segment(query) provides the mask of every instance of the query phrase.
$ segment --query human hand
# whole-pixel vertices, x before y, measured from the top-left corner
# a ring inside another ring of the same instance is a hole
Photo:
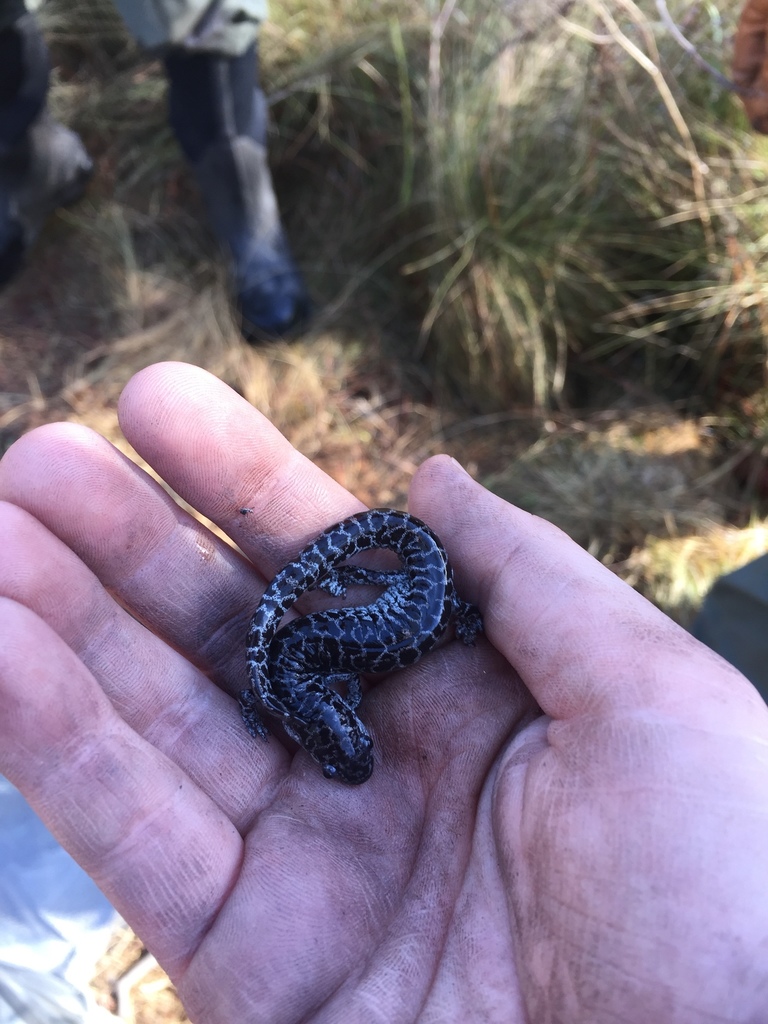
[[[267,580],[323,527],[359,509],[359,503],[295,451],[263,417],[218,380],[191,366],[161,363],[136,375],[120,400],[121,424],[130,442],[168,483],[240,545],[251,564],[176,505],[158,485],[93,432],[66,423],[40,428],[15,443],[0,468],[0,699],[0,765],[146,942],[174,980],[191,1019],[206,1022],[534,1022],[755,1022],[766,1014],[768,928],[768,710],[749,683],[553,528],[491,495],[445,456],[425,462],[413,480],[409,509],[435,529],[449,551],[463,596],[482,606],[488,640],[471,649],[454,642],[367,691],[360,710],[374,737],[376,766],[371,780],[356,788],[327,781],[305,753],[250,739],[233,696],[245,685],[244,644],[247,621]]]
[[[768,0],[747,0],[742,9],[734,39],[733,78],[735,85],[746,91],[741,98],[752,127],[759,132],[768,134]]]

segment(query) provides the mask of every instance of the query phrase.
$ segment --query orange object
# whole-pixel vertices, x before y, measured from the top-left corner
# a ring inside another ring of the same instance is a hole
[[[757,131],[768,134],[768,0],[747,0],[741,13],[734,42],[733,77],[735,84],[750,92],[741,97],[751,124]]]

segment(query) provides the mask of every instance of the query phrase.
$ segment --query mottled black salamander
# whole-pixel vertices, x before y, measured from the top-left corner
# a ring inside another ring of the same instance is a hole
[[[251,621],[247,639],[247,661],[251,687],[240,694],[241,713],[252,736],[268,737],[261,712],[265,710],[280,720],[286,732],[317,761],[326,777],[354,784],[365,782],[373,772],[372,738],[355,712],[361,698],[360,673],[390,672],[410,666],[435,647],[453,619],[458,638],[471,645],[483,627],[479,611],[458,597],[444,547],[431,529],[415,517],[397,510],[375,509],[352,516],[326,530],[275,576],[262,598]],[[349,584],[383,586],[383,592],[369,604],[315,612],[279,627],[284,615],[306,591],[319,587],[336,596],[344,596]],[[401,561],[400,568],[383,572],[341,563],[355,554],[377,548],[391,549]],[[332,686],[347,686],[343,697]]]

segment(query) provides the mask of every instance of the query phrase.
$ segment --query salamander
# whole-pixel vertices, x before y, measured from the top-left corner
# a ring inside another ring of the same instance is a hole
[[[263,711],[280,721],[284,729],[321,767],[325,777],[354,785],[367,781],[373,770],[373,741],[356,711],[361,699],[360,674],[392,672],[414,664],[434,648],[453,622],[457,638],[470,645],[483,628],[479,610],[458,597],[445,549],[433,531],[413,515],[390,509],[374,509],[351,516],[324,531],[277,574],[264,593],[251,620],[247,637],[247,664],[251,686],[240,694],[241,713],[251,736],[268,737]],[[342,598],[351,585],[372,585],[383,590],[371,603],[312,612],[281,627],[282,618],[304,593],[317,587]],[[392,550],[400,560],[400,568],[382,571],[343,563],[356,554],[378,548]]]

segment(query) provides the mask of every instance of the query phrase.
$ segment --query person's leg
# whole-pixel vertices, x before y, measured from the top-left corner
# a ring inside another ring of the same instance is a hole
[[[157,0],[151,5],[129,0],[114,0],[133,36],[144,46],[164,53],[169,85],[169,119],[201,190],[214,232],[231,259],[236,296],[246,338],[283,334],[306,319],[310,309],[306,288],[292,258],[281,222],[267,160],[266,145],[266,100],[257,83],[257,44],[259,25],[266,15],[266,0]]]
[[[31,14],[27,13],[22,0],[0,0],[0,146],[5,150],[17,146],[43,108],[47,94],[49,79],[48,51]]]
[[[256,84],[257,67],[256,44],[252,43],[241,55],[225,56],[174,48],[166,54],[165,64],[169,80],[169,104],[170,122],[201,189],[214,232],[231,257],[236,294],[246,337],[284,333],[306,319],[310,307],[305,285],[293,261],[281,222],[268,164],[266,146],[266,100]]]
[[[24,258],[46,219],[55,209],[80,197],[92,172],[92,164],[78,136],[53,120],[45,109],[49,75],[48,52],[36,21],[19,0],[0,0],[0,286],[8,281],[22,266]]]

